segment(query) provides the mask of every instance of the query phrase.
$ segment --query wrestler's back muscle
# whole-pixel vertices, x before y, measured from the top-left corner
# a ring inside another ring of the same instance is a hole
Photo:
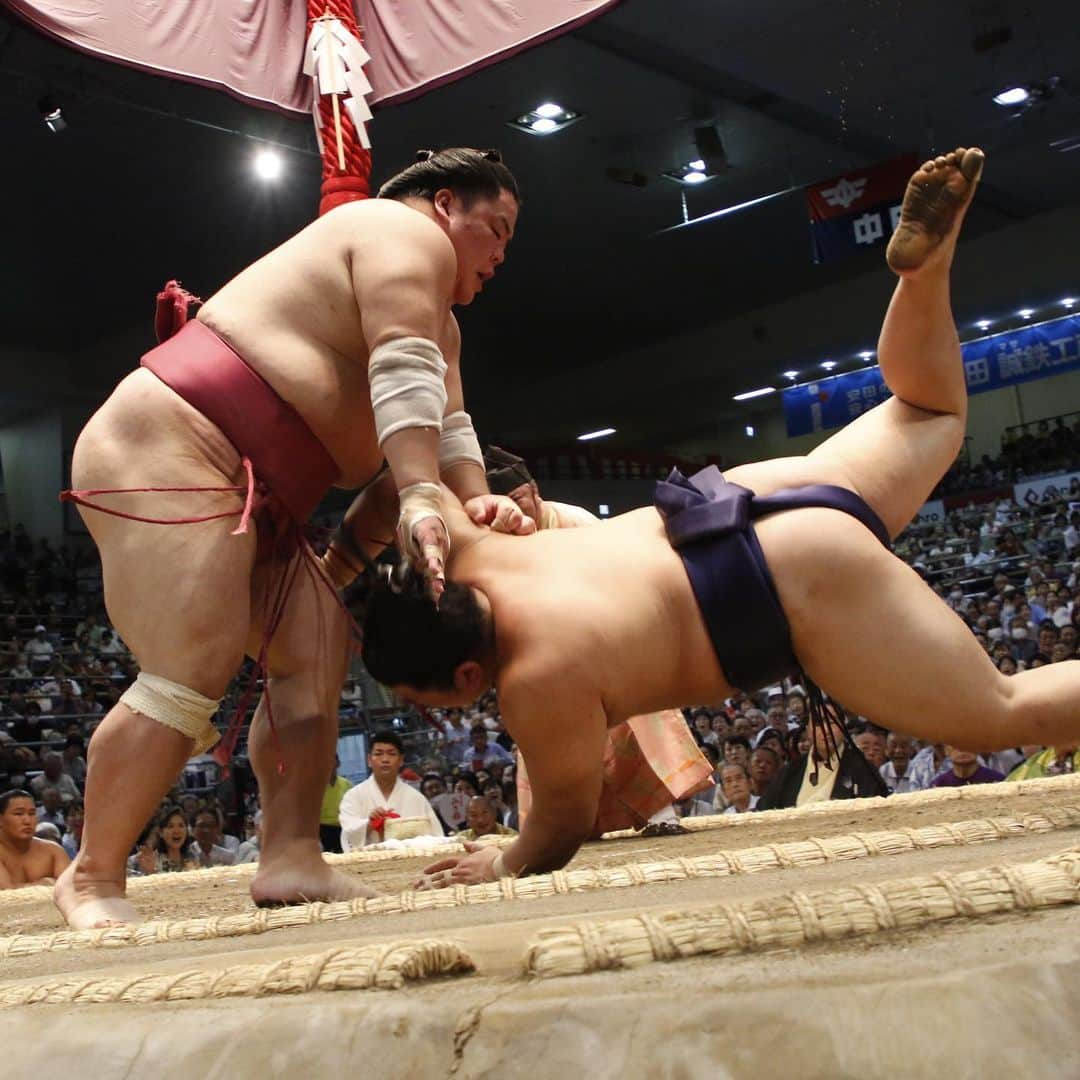
[[[294,406],[342,469],[341,486],[359,486],[376,472],[383,458],[376,439],[367,378],[368,353],[352,269],[358,260],[387,262],[388,254],[411,242],[451,246],[437,226],[418,212],[393,200],[368,200],[343,206],[320,218],[237,275],[205,302],[197,317],[230,343],[282,398]],[[449,364],[456,360],[459,334],[447,301],[445,322],[438,342]]]

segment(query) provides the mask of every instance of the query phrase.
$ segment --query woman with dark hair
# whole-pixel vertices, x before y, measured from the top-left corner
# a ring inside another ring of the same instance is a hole
[[[136,843],[137,850],[128,863],[132,872],[143,875],[164,872],[178,872],[197,868],[198,864],[191,851],[192,840],[185,813],[179,806],[173,805],[165,808],[157,818],[146,826]]]

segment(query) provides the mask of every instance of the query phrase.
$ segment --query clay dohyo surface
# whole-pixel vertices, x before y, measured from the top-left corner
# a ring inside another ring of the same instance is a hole
[[[98,1077],[329,1076],[351,1070],[369,1077],[514,1076],[664,1077],[1009,1076],[1080,1076],[1080,911],[1073,907],[941,923],[924,929],[778,951],[650,964],[638,969],[539,981],[521,977],[521,956],[539,928],[586,919],[762,899],[781,894],[1035,860],[1080,844],[1080,830],[1066,829],[994,842],[734,877],[703,879],[352,919],[246,937],[45,954],[0,962],[0,982],[11,983],[60,976],[95,978],[267,962],[339,946],[423,938],[457,942],[476,962],[476,974],[407,985],[399,991],[315,992],[294,996],[146,1005],[29,1006],[0,1013],[6,1073],[70,1079],[73,1069]],[[604,841],[584,847],[570,867],[647,862],[790,841],[999,816],[1020,816],[1080,802],[1080,792],[1059,790],[1044,794],[864,808],[813,819],[763,819],[675,838]],[[146,917],[175,919],[247,910],[247,877],[182,882],[134,894]],[[36,899],[0,907],[0,935],[43,933],[62,927],[49,903]],[[407,889],[430,857],[365,865],[356,871],[379,890]]]

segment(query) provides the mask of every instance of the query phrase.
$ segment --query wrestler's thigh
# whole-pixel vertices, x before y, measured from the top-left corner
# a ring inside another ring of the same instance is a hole
[[[1007,723],[1010,681],[997,670],[970,631],[913,570],[881,546],[862,525],[840,512],[814,509],[778,516],[761,523],[759,534],[790,626],[795,653],[809,676],[838,703],[888,729],[978,750],[1000,748]],[[798,523],[797,537],[776,537],[786,520]]]
[[[281,692],[287,692],[301,711],[336,716],[348,663],[349,633],[348,620],[334,592],[319,578],[314,568],[301,555],[296,555],[286,570],[281,562],[271,562],[257,568],[252,578],[251,615],[247,645],[248,655],[257,656],[262,642],[267,604],[272,604],[282,574],[295,570],[280,621],[271,640],[267,664],[275,708]]]
[[[249,585],[257,540],[253,524],[244,535],[233,536],[244,501],[240,493],[139,493],[96,496],[93,500],[135,516],[167,519],[204,516],[229,511],[231,516],[215,521],[177,525],[148,524],[116,517],[80,506],[79,510],[101,557],[105,603],[109,618],[143,670],[185,685],[210,697],[220,697],[241,662],[249,620]],[[144,454],[121,448],[82,448],[72,479],[79,487],[133,488],[146,486],[217,487],[243,484],[238,457],[235,474],[181,452],[162,455],[155,448],[153,468],[139,466]]]
[[[895,537],[910,523],[942,477],[955,460],[963,444],[965,420],[957,415],[930,413],[893,397],[845,426],[809,454],[806,460],[813,467],[823,467],[846,478],[844,484],[858,493],[883,520],[891,536]]]

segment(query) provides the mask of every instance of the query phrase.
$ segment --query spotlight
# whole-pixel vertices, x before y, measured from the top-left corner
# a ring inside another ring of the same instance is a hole
[[[598,515],[601,517],[606,517],[610,516],[610,504],[598,504]]]
[[[992,101],[996,104],[1003,107],[1013,107],[1023,105],[1030,101],[1032,96],[1031,92],[1027,87],[1017,86],[1005,90],[995,95]]]
[[[716,174],[707,164],[703,158],[697,158],[677,168],[665,172],[663,177],[683,185],[698,185],[714,178]]]
[[[755,427],[752,425],[745,425],[745,433],[748,438],[753,438],[755,435]]]
[[[821,363],[821,367],[826,370],[831,370],[837,366],[837,362],[831,360],[827,360]]]
[[[761,397],[775,392],[775,388],[770,386],[738,394],[733,397],[733,400],[740,401]]]
[[[543,103],[527,113],[520,115],[508,122],[510,126],[530,135],[544,136],[559,132],[580,119],[582,114],[550,101]]]
[[[866,362],[868,362],[872,360],[875,354],[871,351],[867,350],[861,352],[858,354],[859,358]]]
[[[1070,310],[1077,304],[1076,298],[1071,297],[1063,298],[1061,302],[1063,306]]]
[[[68,125],[56,100],[47,94],[38,100],[38,109],[48,130],[53,133],[58,133],[64,130]]]
[[[583,434],[577,437],[577,441],[588,441],[608,436],[615,433],[616,429],[609,427]]]
[[[977,328],[981,331],[985,331],[989,329],[992,324],[989,320],[980,320],[975,324]]]
[[[1025,320],[1029,320],[1034,313],[1034,309],[1026,308],[1022,309],[1018,312],[1019,317]]]
[[[784,371],[783,376],[791,380],[795,380],[798,376],[799,372],[795,370]]]
[[[256,153],[253,163],[254,170],[259,179],[266,181],[276,180],[281,174],[283,166],[282,159],[273,149],[261,149]]]

